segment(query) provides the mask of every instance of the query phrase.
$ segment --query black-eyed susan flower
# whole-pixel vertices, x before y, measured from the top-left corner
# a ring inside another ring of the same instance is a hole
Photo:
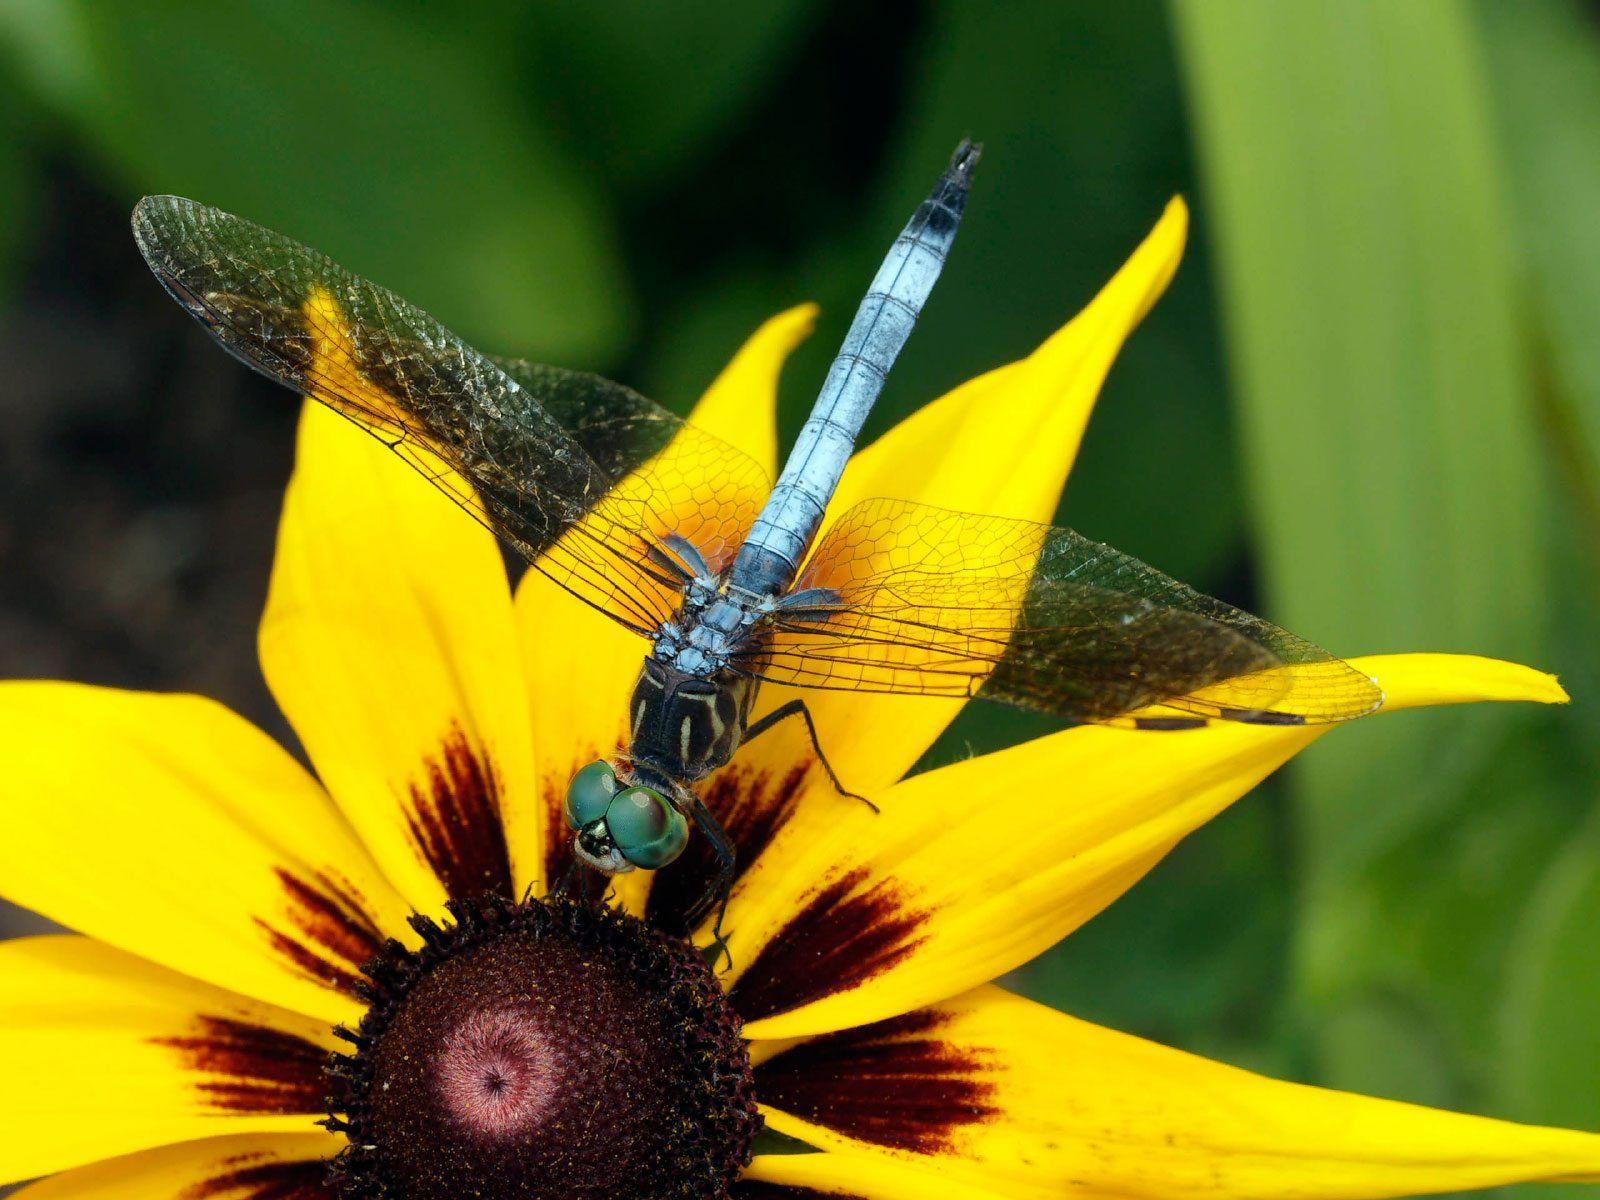
[[[533,572],[512,593],[494,540],[373,440],[316,405],[306,408],[259,645],[266,676],[317,770],[313,777],[261,732],[212,702],[46,682],[0,686],[0,738],[9,768],[0,819],[0,890],[81,933],[0,943],[0,1180],[34,1179],[27,1200],[311,1200],[342,1190],[354,1197],[866,1197],[1370,1197],[1600,1175],[1600,1135],[1498,1122],[1273,1081],[1071,1019],[990,983],[1066,935],[1120,895],[1182,838],[1319,736],[1323,728],[1221,725],[1170,736],[1088,726],[903,779],[955,711],[955,702],[824,693],[810,701],[839,773],[878,799],[879,814],[836,794],[801,732],[762,738],[710,781],[704,796],[739,844],[741,869],[726,916],[732,967],[718,975],[671,930],[709,868],[701,846],[664,872],[619,877],[611,908],[541,898],[569,864],[561,801],[573,772],[619,742],[638,642]],[[1088,310],[1025,359],[961,386],[856,456],[835,504],[883,493],[1016,517],[1048,519],[1111,358],[1176,269],[1186,218],[1177,204]],[[797,308],[761,328],[699,404],[696,420],[773,466],[775,377],[812,315]],[[1356,660],[1384,685],[1387,709],[1486,700],[1563,701],[1553,679],[1516,665],[1457,656],[1405,655]],[[993,818],[1003,798],[1036,794],[1044,781],[1058,794],[1019,825]]]

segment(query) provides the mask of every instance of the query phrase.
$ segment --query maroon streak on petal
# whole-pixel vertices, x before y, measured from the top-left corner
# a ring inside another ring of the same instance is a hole
[[[333,1200],[334,1192],[325,1180],[329,1164],[320,1160],[259,1162],[257,1155],[243,1155],[224,1161],[224,1172],[190,1186],[179,1193],[179,1200]]]
[[[406,816],[411,835],[451,899],[467,899],[487,893],[514,899],[510,860],[500,806],[501,780],[488,752],[475,749],[459,726],[453,726],[441,742],[439,755],[425,764],[422,782],[411,783]]]
[[[325,1108],[323,1069],[329,1054],[322,1048],[296,1035],[229,1018],[199,1016],[193,1034],[152,1039],[153,1043],[176,1051],[182,1065],[197,1076],[192,1085],[218,1110],[239,1113],[294,1114],[322,1112]]]
[[[931,914],[911,904],[893,880],[886,879],[860,891],[868,876],[867,868],[858,868],[816,892],[761,949],[730,991],[731,1004],[747,1023],[856,987],[901,962],[922,942],[921,930]]]
[[[305,879],[279,867],[275,872],[285,895],[286,928],[256,917],[255,923],[265,934],[273,949],[304,975],[358,998],[362,995],[361,967],[376,955],[383,941],[382,934],[356,892],[344,883],[319,872]]]
[[[736,760],[715,774],[704,787],[700,797],[732,841],[736,852],[735,886],[789,818],[795,807],[810,764],[803,763],[782,773],[746,767]],[[664,929],[680,929],[691,906],[698,900],[715,875],[716,859],[708,837],[694,837],[682,857],[655,878],[648,897],[647,920]]]
[[[332,1200],[334,1193],[326,1181],[328,1164],[320,1160],[259,1162],[257,1155],[243,1155],[223,1162],[224,1172],[185,1188],[180,1194],[180,1200]]]
[[[891,1148],[929,1154],[948,1149],[952,1133],[963,1127],[992,1119],[1001,1111],[991,1102],[996,1087],[984,1078],[987,1057],[980,1051],[945,1041],[935,1036],[948,1017],[926,1010],[804,1042],[772,1058],[756,1069],[756,1091],[761,1102],[853,1138]]]
[[[566,780],[558,781],[548,776],[540,792],[545,811],[544,874],[547,891],[560,884],[573,863],[572,843],[573,832],[566,823],[563,807]]]
[[[736,1181],[730,1191],[731,1200],[863,1200],[854,1193],[824,1192],[809,1188],[786,1185],[751,1179]]]

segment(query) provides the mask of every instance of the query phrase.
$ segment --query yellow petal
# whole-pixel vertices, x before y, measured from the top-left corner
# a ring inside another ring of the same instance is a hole
[[[224,1134],[308,1131],[324,1109],[323,1060],[336,1045],[326,1024],[188,978],[86,938],[65,934],[0,942],[0,1061],[5,1063],[6,1085],[0,1089],[0,1181],[15,1181],[169,1143]]]
[[[1385,711],[1490,700],[1534,702],[1552,704],[1570,702],[1570,698],[1555,676],[1518,664],[1480,656],[1420,653],[1353,659],[1351,664],[1379,679],[1385,691]]]
[[[538,792],[547,829],[547,876],[558,880],[570,861],[570,835],[561,816],[561,802],[571,777],[580,766],[613,752],[626,739],[629,696],[648,647],[645,641],[580,601],[536,571],[526,571],[516,591],[516,615],[525,672],[532,700]],[[689,415],[692,423],[754,457],[769,473],[775,473],[777,383],[786,356],[810,332],[816,313],[815,305],[801,305],[769,319],[747,341]],[[651,879],[648,873],[636,872],[616,879],[617,902],[628,911],[640,912]]]
[[[0,683],[0,720],[7,771],[0,811],[0,889],[9,899],[123,949],[232,990],[333,1021],[353,1019],[361,1009],[350,996],[360,968],[387,934],[402,930],[407,909],[314,780],[268,737],[222,706],[201,697],[145,694],[60,683]]]
[[[262,1200],[266,1197],[292,1197],[296,1200],[333,1200],[335,1193],[323,1185],[327,1161],[341,1148],[343,1140],[332,1134],[315,1130],[303,1133],[243,1134],[170,1145],[88,1165],[40,1181],[13,1194],[16,1200]]]
[[[490,534],[375,439],[321,405],[307,403],[302,419],[296,468],[286,498],[268,603],[260,629],[260,656],[268,682],[326,785],[396,887],[418,909],[433,910],[450,894],[517,891],[542,859],[543,826],[536,813],[527,701],[516,658],[509,589],[499,548]]]
[[[860,501],[882,497],[919,501],[947,509],[1047,522],[1052,519],[1098,392],[1124,341],[1167,286],[1181,258],[1187,230],[1187,210],[1175,197],[1151,233],[1087,308],[1026,358],[975,378],[909,417],[851,459],[823,528]],[[848,788],[871,795],[903,776],[961,708],[960,700],[813,692],[804,694],[818,724],[827,755]],[[767,711],[801,692],[771,686],[764,690],[760,711]]]
[[[1079,1021],[991,986],[923,1011],[792,1047],[757,1068],[757,1090],[773,1128],[833,1152],[882,1155],[886,1160],[936,1171],[951,1182],[974,1182],[1016,1199],[1113,1196],[1154,1200],[1335,1200],[1475,1189],[1520,1181],[1600,1178],[1600,1135],[1503,1122],[1279,1082]]]
[[[730,905],[733,997],[752,1038],[784,1038],[826,1032],[898,1015],[996,978],[1053,945],[1125,891],[1188,833],[1210,819],[1330,727],[1266,727],[1219,722],[1197,731],[1161,733],[1102,727],[1080,727],[909,779],[879,795],[880,815],[826,801],[798,805],[766,854],[750,866]],[[1513,664],[1451,655],[1403,655],[1353,660],[1353,666],[1377,678],[1388,694],[1387,709],[1482,700],[1557,700],[1565,696],[1548,676]]]
[[[792,1196],[835,1195],[856,1200],[994,1200],[1002,1195],[970,1180],[957,1179],[882,1155],[833,1152],[757,1155],[743,1174],[743,1179],[794,1190]],[[736,1183],[732,1190],[733,1200],[771,1194]]]
[[[777,473],[777,390],[780,372],[790,353],[812,333],[818,310],[814,303],[795,306],[766,320],[748,339],[698,402],[690,418],[697,427],[718,437],[750,455],[773,478]]]

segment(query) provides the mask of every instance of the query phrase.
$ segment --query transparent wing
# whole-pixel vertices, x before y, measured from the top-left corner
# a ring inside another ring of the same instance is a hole
[[[552,579],[631,629],[648,632],[674,612],[682,580],[658,549],[668,533],[712,543],[706,557],[731,554],[768,491],[764,471],[751,459],[625,388],[594,376],[481,355],[416,307],[282,235],[187,199],[164,196],[142,199],[132,217],[136,241],[159,280],[231,353],[257,371],[333,408],[374,435]]]
[[[1301,638],[1183,585],[1131,557],[1066,529],[1010,519],[952,512],[905,501],[867,500],[845,513],[826,533],[801,573],[793,603],[775,613],[766,642],[752,645],[738,667],[767,680],[810,687],[995,699],[1083,722],[1121,721],[1147,728],[1186,728],[1212,718],[1270,724],[1326,723],[1363,716],[1381,705],[1382,693],[1370,678]]]
[[[606,478],[637,498],[630,502],[612,492],[606,503],[644,505],[660,516],[651,532],[658,547],[661,533],[672,532],[690,541],[716,573],[728,568],[771,489],[770,476],[753,458],[622,385],[596,376],[521,360],[492,358],[488,359],[539,402],[593,460]]]

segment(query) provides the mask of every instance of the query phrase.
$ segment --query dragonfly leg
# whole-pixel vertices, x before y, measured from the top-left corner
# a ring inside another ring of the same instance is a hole
[[[550,892],[555,896],[572,898],[583,904],[592,904],[600,900],[609,889],[611,880],[574,858]]]
[[[748,742],[784,720],[797,716],[803,719],[814,751],[836,792],[841,796],[861,801],[875,813],[880,811],[877,805],[866,797],[845,788],[824,753],[814,721],[804,700],[799,697],[786,702],[747,727],[742,741]]]
[[[731,885],[735,874],[736,855],[727,834],[698,797],[690,795],[687,800],[690,814],[701,833],[706,837],[716,859],[716,872],[706,889],[686,914],[686,925],[691,933],[715,907],[716,915],[713,928],[713,954],[711,960],[713,968],[720,957],[727,956],[729,969],[732,961],[723,928]]]

